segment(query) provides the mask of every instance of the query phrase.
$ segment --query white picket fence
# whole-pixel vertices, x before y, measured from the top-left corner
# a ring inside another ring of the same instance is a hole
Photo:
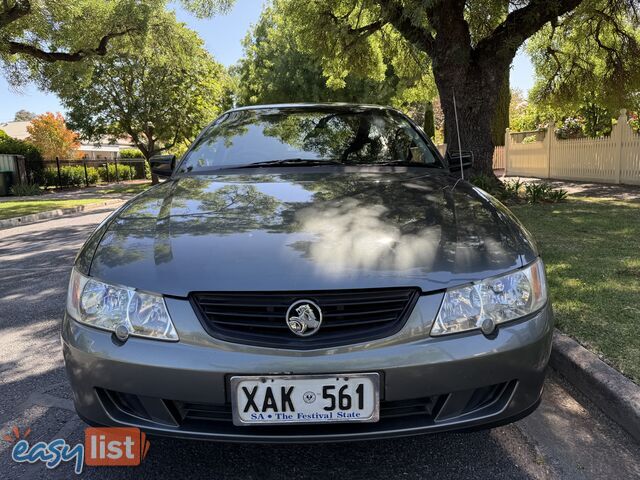
[[[519,143],[513,140],[514,134],[506,130],[504,153],[506,175],[611,183],[633,184],[640,185],[640,135],[636,134],[628,124],[626,110],[622,110],[618,121],[609,137],[562,140],[557,140],[553,126],[548,127],[544,140],[531,143]],[[494,155],[494,169],[497,162]]]
[[[505,147],[501,146],[497,146],[494,151],[493,164],[493,168],[496,170],[505,170],[506,166]]]

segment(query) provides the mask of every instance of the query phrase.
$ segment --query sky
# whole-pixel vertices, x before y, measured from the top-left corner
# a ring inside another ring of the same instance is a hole
[[[241,43],[251,25],[256,23],[260,15],[265,0],[236,0],[235,7],[226,15],[203,20],[194,17],[179,6],[171,6],[175,11],[179,20],[185,22],[187,26],[198,32],[205,42],[207,48],[219,62],[226,66],[234,64],[242,55],[242,47]],[[23,109],[39,114],[49,111],[55,111],[65,112],[56,95],[39,91],[35,86],[29,86],[18,91],[10,87],[5,79],[0,74],[0,122],[12,121],[16,111]],[[511,80],[512,88],[520,89],[526,93],[533,85],[533,68],[527,56],[521,53],[516,58],[512,67]]]

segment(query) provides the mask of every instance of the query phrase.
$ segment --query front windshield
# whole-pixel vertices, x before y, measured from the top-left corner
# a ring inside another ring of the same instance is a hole
[[[224,115],[204,132],[181,162],[178,172],[203,171],[219,168],[230,168],[251,165],[256,163],[298,165],[327,162],[349,165],[399,165],[441,167],[440,162],[434,152],[407,120],[393,111],[380,109],[353,109],[268,108],[234,111]]]

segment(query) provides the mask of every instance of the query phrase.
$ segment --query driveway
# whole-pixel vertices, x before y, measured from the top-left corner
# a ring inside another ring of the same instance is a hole
[[[348,479],[425,478],[514,479],[577,478],[640,478],[640,447],[562,380],[552,375],[547,384],[542,405],[534,414],[515,424],[488,431],[460,434],[442,434],[401,439],[344,444],[302,445],[252,445],[212,443],[151,437],[151,450],[141,467],[86,467],[82,475],[87,478],[203,478],[218,479],[341,478]],[[82,442],[84,425],[75,415],[63,367],[59,336],[59,324],[64,305],[69,272],[76,252],[96,225],[107,215],[109,211],[93,211],[0,231],[0,422],[3,435],[14,425],[31,429],[30,442],[63,438],[70,444]],[[49,471],[41,464],[15,464],[10,457],[11,444],[0,439],[0,479],[75,478],[70,465],[64,465]]]

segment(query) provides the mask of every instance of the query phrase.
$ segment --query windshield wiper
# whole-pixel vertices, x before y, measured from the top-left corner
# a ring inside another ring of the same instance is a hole
[[[282,166],[311,166],[334,165],[342,165],[340,162],[329,160],[305,159],[301,158],[292,158],[288,159],[284,159],[257,162],[239,166],[234,168],[252,168],[259,167]]]

